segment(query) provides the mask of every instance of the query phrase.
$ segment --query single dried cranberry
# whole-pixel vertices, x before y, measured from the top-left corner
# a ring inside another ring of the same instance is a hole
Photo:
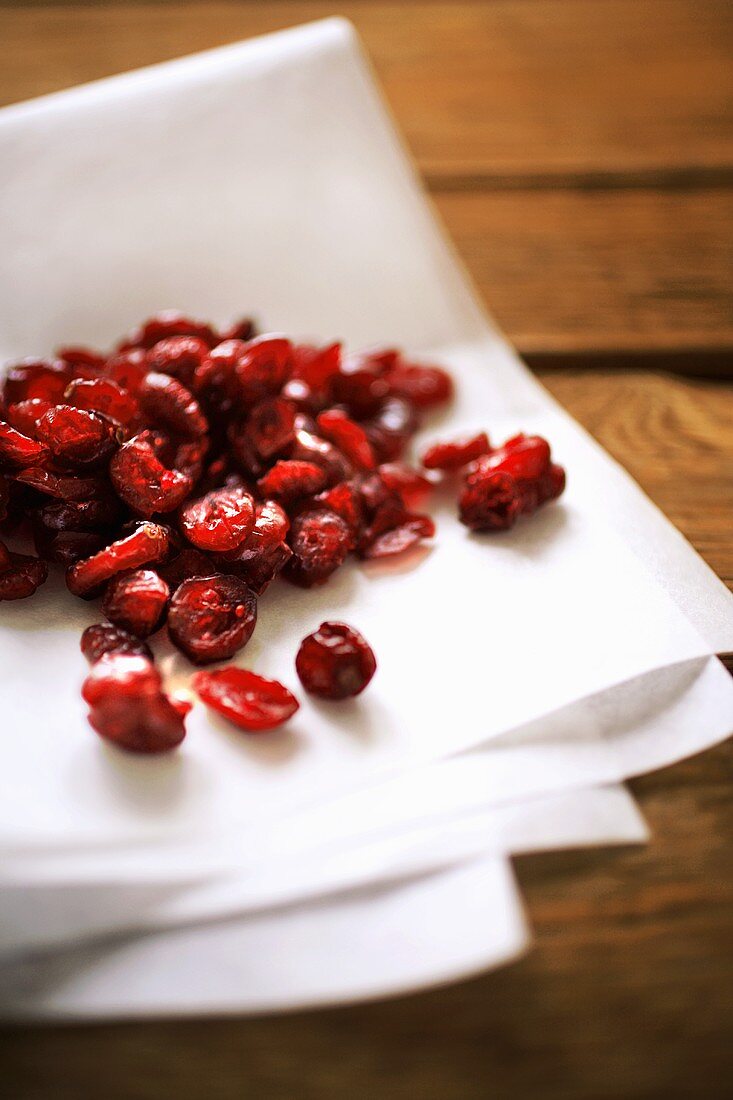
[[[193,687],[203,702],[240,728],[253,733],[269,730],[280,726],[293,716],[299,708],[299,703],[293,694],[278,681],[270,680],[245,669],[230,667],[225,669],[197,672],[193,679]]]
[[[289,540],[293,556],[285,567],[284,574],[288,579],[302,587],[310,588],[325,583],[334,571],[340,567],[354,543],[352,532],[344,519],[326,508],[300,514],[293,520]]]
[[[59,360],[26,359],[10,365],[6,371],[2,389],[3,400],[8,405],[35,398],[44,399],[54,404],[60,402],[71,375],[70,369],[67,364]]]
[[[324,347],[317,347],[309,345],[297,345],[293,347],[293,379],[303,382],[312,393],[320,394],[325,392],[331,380],[339,373],[341,366],[341,344],[337,342]]]
[[[89,722],[98,734],[127,751],[146,754],[166,752],[176,747],[185,737],[184,716],[179,706],[174,704],[163,691],[161,677],[151,662],[144,657],[118,653],[109,654],[96,661],[82,687],[82,696],[90,707]]]
[[[114,542],[91,557],[78,562],[67,571],[66,579],[69,590],[75,595],[84,597],[95,594],[105,583],[118,573],[144,565],[157,563],[165,559],[169,553],[171,538],[169,528],[150,522],[140,522],[132,533]]]
[[[25,400],[9,406],[7,410],[7,420],[16,430],[30,437],[35,438],[38,421],[48,410],[54,407],[54,403],[42,398],[35,398]]]
[[[150,349],[166,338],[182,336],[193,336],[199,338],[211,348],[218,342],[218,336],[210,325],[192,320],[177,310],[164,310],[149,319],[128,339],[122,343],[122,350],[138,347]]]
[[[409,515],[397,526],[377,535],[360,547],[360,556],[366,559],[379,559],[397,555],[419,543],[422,539],[435,537],[435,523],[430,517],[422,515]]]
[[[102,606],[103,613],[113,624],[140,638],[147,637],[155,631],[162,621],[170,594],[169,586],[155,571],[148,569],[140,569],[120,574],[111,580],[107,588]]]
[[[0,465],[19,468],[25,468],[43,463],[49,459],[50,455],[49,448],[43,443],[20,432],[4,421],[0,421]]]
[[[230,340],[251,341],[256,335],[256,326],[254,321],[250,318],[242,318],[220,333],[219,340],[222,342]]]
[[[210,345],[199,337],[191,336],[173,336],[162,340],[155,344],[148,353],[148,364],[151,371],[170,375],[178,379],[190,389],[193,384],[195,373],[209,354]]]
[[[215,575],[203,578],[194,578],[184,581],[171,597],[168,618],[169,633],[173,643],[197,665],[229,659],[248,642],[254,630],[257,616],[256,596],[239,577]]]
[[[56,354],[59,359],[66,363],[73,373],[73,377],[93,377],[101,373],[106,365],[106,358],[104,354],[85,347],[77,346],[70,346],[58,349]]]
[[[119,352],[108,360],[105,370],[106,375],[124,389],[135,394],[147,373],[149,369],[146,352],[140,348],[132,348],[123,352]]]
[[[173,511],[184,501],[192,487],[191,478],[179,471],[167,469],[158,458],[152,445],[141,436],[137,436],[121,446],[111,461],[109,469],[111,480],[118,495],[132,510],[144,516]]]
[[[289,378],[292,370],[292,345],[289,340],[278,336],[264,335],[249,341],[236,364],[235,371],[240,400],[246,405],[252,405],[266,397],[277,395]]]
[[[236,378],[236,369],[238,362],[249,346],[243,341],[238,339],[228,339],[215,346],[210,353],[195,370],[192,385],[195,394],[211,397],[215,395],[233,400],[238,394]]]
[[[334,484],[348,479],[354,475],[354,468],[342,452],[331,443],[305,428],[299,427],[296,431],[295,442],[288,457],[292,460],[309,462],[321,467],[327,475],[327,484]]]
[[[111,378],[100,378],[90,379],[76,378],[71,381],[64,394],[64,399],[68,404],[80,409],[98,412],[122,426],[127,427],[136,423],[140,417],[140,408],[135,398]]]
[[[233,487],[215,490],[196,500],[188,502],[182,509],[180,516],[181,528],[190,542],[200,549],[212,552],[223,552],[233,550],[243,542],[253,529],[255,522],[255,508],[251,495],[242,488]]]
[[[46,563],[35,557],[11,552],[3,546],[5,563],[9,557],[9,563],[0,573],[0,601],[6,601],[22,599],[32,596],[35,592],[45,581],[48,575],[48,569]]]
[[[364,429],[344,413],[336,409],[331,409],[318,414],[317,425],[322,436],[336,446],[357,469],[370,470],[376,465],[374,452]]]
[[[102,463],[114,450],[116,446],[114,426],[105,416],[64,404],[50,409],[38,421],[36,431],[38,440],[48,446],[54,457],[60,462],[72,465],[85,466]]]
[[[351,359],[344,364],[342,371],[331,378],[330,389],[333,402],[346,406],[352,416],[361,419],[376,415],[382,402],[389,395],[389,388],[384,378],[382,369],[362,360]]]
[[[521,510],[521,500],[516,480],[509,474],[499,471],[488,471],[475,474],[467,479],[459,498],[459,516],[462,523],[474,531],[481,532],[507,530],[513,526]]]
[[[336,622],[323,622],[318,629],[302,641],[296,659],[296,671],[306,691],[323,698],[338,700],[357,695],[369,684],[376,670],[376,660],[372,650],[362,635],[344,623]]]
[[[81,650],[85,658],[92,664],[109,654],[120,654],[144,657],[153,662],[153,653],[145,642],[117,626],[110,623],[100,623],[88,626],[82,634],[80,644]]]
[[[453,383],[449,374],[439,367],[414,364],[399,357],[387,370],[385,377],[391,394],[404,398],[417,408],[427,408],[447,402],[453,395]]]
[[[257,595],[262,594],[292,556],[292,552],[284,541],[290,525],[287,515],[275,501],[266,501],[256,506],[255,526],[246,540],[236,549],[218,556],[217,560],[223,572],[231,572],[242,577]]]
[[[181,552],[169,561],[157,567],[157,572],[167,583],[171,592],[175,591],[183,581],[193,577],[206,577],[212,575],[218,571],[211,559],[200,551],[192,548],[184,548]]]
[[[204,465],[204,460],[208,451],[209,441],[207,435],[199,438],[182,442],[176,449],[172,464],[175,469],[189,478],[193,486],[198,483],[203,473]]]
[[[563,492],[566,485],[566,473],[563,467],[557,464],[551,463],[547,470],[537,479],[538,501],[539,505],[558,498]]]
[[[377,472],[382,482],[390,491],[398,494],[406,508],[411,509],[419,507],[433,487],[431,482],[416,470],[404,463],[386,463],[379,466]]]
[[[432,445],[424,454],[422,458],[422,463],[426,468],[447,471],[457,470],[483,455],[488,454],[491,448],[488,437],[485,432],[480,432],[474,436],[450,442],[440,442]]]
[[[327,481],[327,475],[321,467],[311,462],[296,460],[279,460],[257,483],[258,490],[264,498],[273,498],[287,506],[300,498],[314,494],[323,488]]]
[[[263,400],[255,406],[246,421],[245,431],[260,457],[267,460],[282,452],[295,440],[295,408],[291,403],[280,397]]]
[[[490,454],[480,459],[480,467],[482,471],[497,470],[507,473],[518,480],[533,480],[545,473],[550,463],[550,447],[546,440],[538,436],[517,435]]]
[[[402,397],[392,396],[383,401],[376,415],[363,424],[368,438],[379,461],[383,463],[395,461],[401,457],[408,442],[418,427],[418,420],[413,405]]]
[[[194,439],[206,434],[208,430],[208,422],[197,400],[181,382],[169,375],[152,371],[145,376],[138,390],[138,397],[143,410],[156,425],[160,424],[183,437]]]
[[[313,503],[329,509],[345,520],[355,539],[361,531],[364,521],[364,507],[361,493],[355,482],[347,481],[338,484],[314,497]]]

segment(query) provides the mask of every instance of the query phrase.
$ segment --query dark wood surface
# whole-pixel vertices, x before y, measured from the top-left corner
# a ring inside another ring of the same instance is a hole
[[[705,0],[501,0],[483,3],[281,3],[0,3],[0,102],[7,102],[326,14],[345,13],[357,23],[439,209],[492,310],[556,397],[625,465],[727,583],[733,586],[733,405],[729,384],[720,378],[733,364],[732,228],[733,224],[733,5]],[[463,1100],[509,1097],[578,1098],[730,1096],[733,1073],[733,916],[731,747],[725,746],[631,784],[652,827],[652,843],[641,849],[533,856],[516,861],[538,943],[519,964],[447,989],[375,1005],[257,1020],[196,1021],[7,1031],[0,1036],[1,1079],[12,1099],[117,1100],[376,1097]]]

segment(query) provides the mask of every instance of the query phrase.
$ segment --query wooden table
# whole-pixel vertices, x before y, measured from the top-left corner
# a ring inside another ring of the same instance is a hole
[[[727,582],[733,581],[733,402],[723,376],[733,368],[732,230],[733,226],[733,7],[725,0],[510,0],[481,3],[291,3],[0,3],[0,101],[7,102],[338,11],[353,19],[365,40],[394,109],[444,219],[496,317],[556,397],[622,462]],[[728,746],[631,784],[654,833],[645,849],[534,856],[516,861],[537,941],[534,951],[518,965],[448,989],[375,1005],[267,1019],[141,1024],[6,1032],[0,1040],[1,1079],[13,1100],[248,1098],[327,1100],[348,1096],[445,1100],[500,1098],[723,1097],[733,1081],[733,917],[731,750]]]

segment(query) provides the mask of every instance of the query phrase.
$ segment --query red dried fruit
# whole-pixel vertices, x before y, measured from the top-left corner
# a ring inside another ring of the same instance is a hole
[[[75,378],[69,384],[64,394],[64,399],[68,404],[80,409],[98,412],[122,426],[127,427],[139,420],[140,410],[137,400],[111,378],[99,378],[91,379]]]
[[[63,404],[51,408],[37,421],[36,434],[39,441],[47,446],[57,461],[70,465],[87,466],[102,463],[116,448],[115,430],[113,424],[102,415]]]
[[[328,508],[345,520],[352,534],[356,538],[361,530],[364,520],[364,507],[361,493],[355,482],[348,481],[340,483],[314,497],[312,503]]]
[[[273,498],[287,506],[301,498],[316,493],[325,487],[327,480],[327,475],[321,467],[311,462],[298,460],[279,460],[257,483],[257,488],[263,498]]]
[[[171,337],[186,336],[198,337],[210,347],[214,347],[219,338],[211,326],[205,323],[194,321],[177,310],[164,310],[150,318],[121,345],[121,351],[136,347],[150,349],[163,340]]]
[[[92,595],[114,576],[122,571],[162,561],[169,554],[171,540],[169,528],[150,522],[141,522],[132,533],[106,547],[91,557],[78,562],[67,571],[66,578],[68,588],[75,595],[84,597]]]
[[[82,687],[82,696],[90,707],[89,721],[95,731],[121,748],[131,752],[151,754],[169,751],[177,746],[185,736],[184,716],[179,705],[175,705],[163,691],[161,677],[151,662],[144,657],[118,653],[112,653],[96,661]]]
[[[440,367],[414,364],[399,357],[388,369],[385,376],[391,394],[404,398],[412,405],[418,408],[427,408],[447,402],[453,395],[453,383],[449,374]]]
[[[419,507],[433,487],[432,483],[416,470],[404,463],[386,463],[379,466],[377,472],[382,482],[388,490],[399,495],[406,508],[411,509]]]
[[[54,407],[53,402],[40,398],[32,398],[9,406],[7,410],[7,421],[18,431],[30,437],[35,438],[38,421],[48,410]]]
[[[250,318],[242,318],[220,333],[219,340],[223,342],[231,340],[249,341],[255,337],[256,333],[256,326],[254,321]]]
[[[429,469],[437,469],[447,471],[457,470],[483,455],[488,454],[491,448],[488,437],[485,432],[481,432],[474,436],[450,442],[440,442],[432,445],[424,454],[422,458],[422,464]]]
[[[294,461],[302,461],[309,462],[321,467],[327,475],[327,484],[334,484],[348,479],[354,475],[354,468],[338,448],[329,442],[305,428],[297,427],[295,442],[290,452],[289,458]]]
[[[278,336],[266,335],[255,338],[247,343],[235,366],[235,372],[240,400],[248,407],[267,397],[277,395],[288,380],[292,369],[292,345],[289,340]]]
[[[191,543],[200,549],[212,552],[224,552],[233,550],[243,542],[253,529],[255,522],[255,508],[251,495],[239,486],[215,490],[196,500],[188,502],[181,511],[180,522],[182,530]]]
[[[558,498],[564,491],[566,484],[566,473],[563,467],[552,462],[548,468],[537,480],[538,500],[539,505]]]
[[[196,371],[208,356],[210,345],[199,337],[191,336],[173,336],[162,340],[155,344],[148,353],[148,366],[151,371],[170,375],[180,380],[187,388],[191,389]]]
[[[369,684],[376,670],[376,661],[373,651],[361,634],[344,623],[336,622],[323,622],[318,629],[303,640],[296,658],[296,671],[306,691],[323,698],[338,700],[357,695]]]
[[[257,607],[255,595],[239,577],[215,575],[203,578],[194,578],[184,581],[172,596],[168,616],[168,629],[172,641],[192,661],[198,665],[229,659],[248,642],[256,625]]]
[[[146,352],[140,348],[132,348],[117,353],[108,360],[105,370],[106,375],[124,389],[135,394],[149,369]]]
[[[383,463],[393,462],[401,457],[407,444],[419,425],[415,409],[410,402],[400,397],[392,396],[383,401],[376,415],[363,424],[368,438],[379,461]]]
[[[59,360],[27,359],[9,365],[6,369],[2,390],[4,401],[8,405],[35,398],[43,399],[55,404],[62,400],[63,393],[71,377],[71,371],[67,364]]]
[[[293,555],[285,567],[283,574],[292,582],[307,588],[323,584],[344,561],[353,544],[352,532],[344,519],[326,508],[300,514],[293,520],[289,541]]]
[[[46,445],[20,432],[4,421],[0,421],[0,464],[11,467],[24,468],[41,464],[49,459],[50,453]]]
[[[459,498],[459,517],[461,522],[472,530],[479,532],[507,530],[513,526],[521,510],[521,499],[517,484],[512,476],[501,471],[476,472],[468,478]]]
[[[154,571],[147,568],[120,574],[111,580],[107,588],[102,606],[103,613],[113,624],[139,638],[145,638],[154,632],[162,622],[170,593],[169,585]]]
[[[139,435],[122,445],[110,462],[109,473],[115,489],[122,500],[135,512],[144,516],[173,511],[181,505],[192,488],[191,478],[179,471],[167,469],[157,456],[151,443]]]
[[[533,480],[545,473],[550,463],[550,447],[546,440],[538,436],[527,436],[520,434],[508,441],[502,446],[480,460],[481,471],[498,470],[509,474],[517,480]]]
[[[334,377],[339,374],[341,367],[341,344],[337,342],[324,347],[317,347],[309,345],[297,345],[292,348],[293,360],[292,378],[304,383],[312,393],[317,394],[325,393],[329,384]]]
[[[295,407],[288,401],[279,397],[265,400],[257,404],[248,417],[244,430],[260,457],[267,460],[282,452],[295,440]]]
[[[120,504],[110,492],[109,494],[78,501],[61,500],[46,504],[35,513],[37,520],[49,531],[84,531],[110,526],[120,517]]]
[[[219,571],[215,566],[212,560],[198,550],[190,548],[184,548],[178,555],[157,568],[157,572],[167,583],[171,592],[175,591],[183,581],[193,577],[205,577],[213,575]]]
[[[160,425],[185,438],[195,439],[206,434],[208,430],[208,422],[197,400],[181,382],[169,375],[152,371],[145,376],[138,390],[138,397],[143,411],[156,425]]]
[[[293,694],[279,682],[265,678],[245,669],[232,667],[211,672],[205,671],[196,673],[192,681],[194,689],[205,704],[215,710],[241,729],[253,733],[269,730],[280,726],[292,717],[299,708],[299,703]]]
[[[344,413],[336,409],[331,409],[318,414],[317,425],[323,437],[336,446],[357,469],[370,470],[376,466],[374,452],[364,429]]]
[[[352,416],[361,419],[376,415],[382,402],[389,395],[389,387],[383,376],[383,368],[362,358],[356,359],[351,358],[345,363],[341,373],[335,375],[331,378],[330,391],[333,402],[346,406]]]
[[[244,341],[237,339],[228,339],[215,346],[207,357],[195,371],[192,387],[195,392],[201,395],[225,397],[230,400],[237,397],[236,366],[248,346]]]
[[[241,576],[257,595],[261,595],[291,557],[293,553],[284,541],[290,525],[287,515],[275,501],[266,501],[257,505],[254,528],[245,541],[235,550],[218,555],[217,560],[223,572]]]
[[[106,357],[101,353],[85,347],[76,346],[59,348],[56,353],[58,358],[66,363],[75,377],[94,377],[103,371],[106,365]]]
[[[8,601],[29,598],[46,581],[48,574],[48,568],[45,562],[35,557],[11,552],[4,547],[4,559],[9,558],[10,562],[0,573],[0,601]]]
[[[405,518],[399,525],[384,532],[360,547],[360,556],[366,559],[379,559],[400,554],[418,543],[425,538],[432,538],[435,534],[435,523],[430,517],[422,515],[412,515]]]
[[[92,664],[109,654],[120,654],[143,657],[152,662],[154,657],[148,645],[143,641],[117,626],[105,622],[88,626],[81,635],[80,648],[85,658]]]
[[[40,524],[33,524],[34,545],[39,555],[46,561],[53,562],[68,567],[83,559],[95,554],[104,547],[106,539],[99,531],[53,531]]]

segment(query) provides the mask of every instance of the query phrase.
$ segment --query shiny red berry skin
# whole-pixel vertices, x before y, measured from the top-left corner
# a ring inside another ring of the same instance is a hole
[[[211,347],[205,340],[195,336],[173,336],[165,338],[154,345],[148,353],[147,360],[150,371],[162,373],[175,377],[191,390],[196,371],[206,359]]]
[[[255,508],[252,496],[241,487],[216,489],[200,498],[188,502],[182,509],[180,515],[181,528],[189,541],[200,550],[215,553],[230,551],[241,545],[252,531],[255,523]]]
[[[257,615],[256,597],[242,579],[232,576],[215,575],[203,578],[194,578],[184,581],[172,595],[168,616],[168,629],[172,641],[194,664],[205,664],[228,659],[245,646],[254,631]]]
[[[291,582],[306,588],[322,585],[343,563],[354,544],[353,537],[347,522],[334,512],[326,509],[320,509],[300,514],[294,518],[289,536],[289,544],[293,555],[282,572]]]
[[[457,470],[483,455],[488,454],[491,450],[488,437],[484,431],[472,437],[449,442],[440,442],[432,445],[424,454],[422,458],[422,463],[426,468],[447,471]]]
[[[459,497],[459,518],[464,525],[477,532],[499,531],[511,529],[521,512],[522,504],[517,483],[511,475],[502,471],[488,471],[479,473],[468,479]]]
[[[14,404],[27,400],[37,398],[46,400],[53,404],[63,401],[63,393],[72,376],[70,366],[61,360],[26,359],[9,365],[6,369],[2,389],[2,395],[6,404]]]
[[[48,568],[45,562],[38,558],[9,551],[3,545],[3,557],[4,567],[0,568],[0,601],[11,601],[28,598],[44,583],[48,575]]]
[[[320,434],[328,441],[335,445],[358,470],[372,470],[376,464],[374,453],[364,428],[338,409],[325,410],[317,416],[317,424]]]
[[[39,419],[50,409],[54,407],[53,403],[41,398],[32,398],[8,406],[6,414],[8,423],[18,431],[32,438],[36,438],[36,431]]]
[[[67,571],[66,578],[68,588],[75,595],[84,597],[93,595],[111,578],[122,571],[162,561],[168,556],[171,538],[169,528],[150,522],[141,522],[132,533],[114,542],[91,557],[78,562]]]
[[[0,421],[0,467],[21,469],[37,465],[43,465],[51,458],[51,452],[45,444],[20,432],[4,421]]]
[[[453,397],[453,383],[449,374],[440,367],[413,364],[399,358],[397,362],[387,370],[385,377],[391,394],[401,397],[417,408],[426,408],[445,403]]]
[[[273,498],[287,507],[303,497],[312,495],[323,489],[327,481],[327,475],[321,467],[311,462],[296,460],[279,460],[257,483],[258,491],[263,498]]]
[[[295,440],[295,417],[296,411],[294,405],[281,397],[265,399],[253,408],[246,422],[245,430],[260,458],[264,460],[269,460],[285,451]]]
[[[108,378],[82,379],[74,378],[64,393],[65,402],[77,408],[100,413],[117,424],[126,428],[140,422],[140,410],[137,400],[116,382]]]
[[[248,670],[234,667],[224,669],[198,672],[193,679],[193,687],[203,702],[240,728],[250,733],[258,733],[279,727],[293,716],[299,708],[299,703],[293,694],[279,682],[267,679]]]
[[[102,464],[117,447],[114,424],[98,413],[63,404],[53,407],[41,416],[36,425],[36,438],[48,447],[55,459],[62,464],[81,467]]]
[[[340,700],[360,694],[370,682],[376,670],[376,660],[372,649],[361,634],[346,624],[338,622],[323,622],[318,629],[302,641],[296,659],[296,671],[306,691],[321,698]]]
[[[191,478],[179,471],[166,468],[157,456],[151,443],[139,435],[121,446],[111,460],[109,468],[111,480],[120,498],[137,514],[148,517],[158,513],[171,512],[181,505],[191,491],[192,485]]]
[[[360,556],[369,560],[386,558],[400,554],[416,545],[424,539],[435,537],[435,523],[429,516],[421,515],[408,515],[396,526],[376,536],[370,541],[360,547]]]
[[[91,625],[85,629],[81,636],[80,647],[85,658],[92,664],[109,654],[119,654],[144,657],[152,662],[153,656],[149,646],[139,638],[111,623],[101,623]]]
[[[110,622],[138,638],[148,637],[159,627],[163,619],[170,594],[169,586],[155,571],[148,569],[139,569],[117,575],[109,582],[102,605],[102,611]]]
[[[542,437],[518,435],[480,460],[481,470],[499,470],[509,474],[517,480],[533,480],[543,475],[550,465],[550,446]]]
[[[277,395],[288,380],[292,370],[292,344],[288,339],[271,335],[263,335],[248,342],[236,363],[235,371],[239,400],[246,406],[252,406],[264,398]]]
[[[186,336],[198,337],[211,348],[218,342],[218,336],[210,325],[196,321],[176,310],[165,310],[148,319],[122,345],[122,351],[137,347],[151,349],[162,340],[173,337]]]
[[[154,754],[170,751],[181,743],[185,735],[184,717],[180,706],[173,703],[163,691],[161,677],[151,662],[144,657],[117,652],[109,654],[96,661],[82,687],[82,696],[90,707],[89,721],[97,733],[120,748],[133,753]]]

